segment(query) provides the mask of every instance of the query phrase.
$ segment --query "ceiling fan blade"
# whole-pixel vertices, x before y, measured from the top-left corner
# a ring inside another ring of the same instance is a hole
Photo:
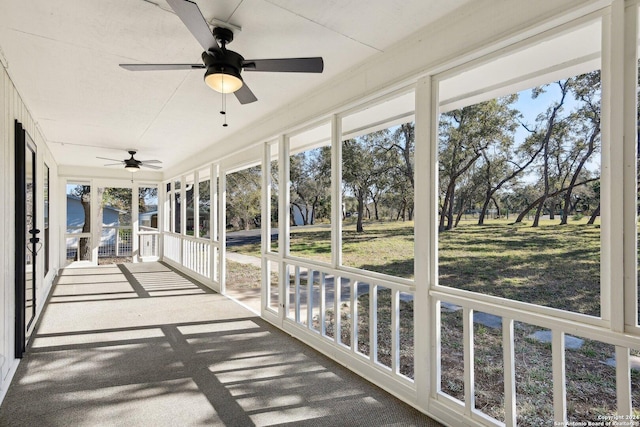
[[[213,47],[218,47],[217,42],[210,29],[197,4],[188,0],[167,0],[167,2],[175,12],[185,25],[206,51]]]
[[[206,67],[202,64],[119,64],[121,67],[130,71],[150,71],[173,70],[184,70],[199,69],[203,69]]]
[[[141,160],[139,161],[146,164],[150,163],[154,163],[156,164],[158,163],[162,163],[162,161],[158,160]]]
[[[114,163],[108,164],[104,164],[104,166],[119,166],[123,164],[123,162],[119,162],[121,163]]]
[[[95,157],[98,159],[113,161],[117,162],[124,163],[124,161],[115,159],[108,158],[102,157]]]
[[[263,59],[243,60],[243,70],[248,71],[286,72],[322,73],[324,66],[323,57],[312,57],[310,58],[293,58],[271,59]]]
[[[149,165],[144,163],[139,164],[140,167],[144,167],[152,169],[161,169],[161,167],[153,165]]]
[[[246,104],[251,103],[257,101],[256,97],[246,84],[246,82],[241,86],[242,87],[233,93],[241,104]]]

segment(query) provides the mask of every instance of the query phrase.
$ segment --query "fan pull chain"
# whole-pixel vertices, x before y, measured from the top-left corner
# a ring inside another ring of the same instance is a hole
[[[228,126],[226,116],[226,93],[223,91],[222,96],[222,105],[221,109],[220,114],[224,116],[224,120],[223,127],[227,127]],[[222,74],[221,79],[222,83],[222,87],[224,91],[224,68],[222,68],[223,73]]]

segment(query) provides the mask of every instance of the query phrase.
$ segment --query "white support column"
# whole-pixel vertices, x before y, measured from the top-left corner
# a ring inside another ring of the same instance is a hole
[[[350,316],[352,320],[350,326],[350,336],[351,340],[350,345],[352,352],[358,351],[358,326],[359,321],[358,316],[359,311],[358,308],[358,301],[357,294],[359,282],[354,280],[349,284],[350,288]]]
[[[503,317],[502,321],[503,343],[502,341],[504,366],[504,395],[505,427],[514,427],[517,425],[516,418],[516,390],[515,367],[514,334],[514,320]]]
[[[166,184],[168,184],[164,181],[159,184],[157,192],[157,226],[159,234],[157,244],[157,253],[158,259],[162,261],[164,256],[164,233],[168,231],[168,229],[166,226],[166,203],[168,202],[166,199]]]
[[[212,281],[220,284],[220,277],[219,275],[220,269],[219,265],[220,261],[220,249],[218,241],[217,243],[218,229],[218,187],[217,185],[218,169],[217,165],[211,163],[209,173],[210,179],[209,190],[210,194],[209,221],[209,238],[211,250],[210,253],[210,268]]]
[[[434,128],[437,118],[435,114],[437,102],[437,90],[432,92],[432,78],[424,77],[417,82],[415,94],[415,189],[414,272],[416,289],[414,299],[414,324],[427,326],[414,329],[414,379],[416,386],[417,400],[421,409],[427,410],[430,398],[435,398],[438,389],[439,371],[439,344],[436,338],[439,333],[437,318],[440,314],[434,308],[429,296],[429,290],[436,278],[431,267],[435,262],[437,239],[437,234],[434,229],[437,198],[437,145],[434,141]]]
[[[629,416],[633,414],[632,401],[631,379],[630,360],[630,352],[629,348],[625,347],[616,346],[615,350],[616,372],[617,413],[619,416]]]
[[[637,293],[638,288],[637,277],[637,202],[637,113],[638,109],[636,93],[638,74],[638,67],[637,63],[638,53],[637,39],[638,35],[638,3],[627,6],[624,11],[624,92],[625,96],[624,101],[624,196],[624,245],[625,257],[624,262],[625,304],[625,324],[633,327],[637,325],[638,312]]]
[[[319,300],[319,319],[320,323],[319,328],[321,336],[326,336],[326,273],[322,272],[319,272],[320,291]]]
[[[200,209],[199,182],[199,172],[196,170],[193,175],[194,176],[193,191],[193,205],[194,217],[193,222],[194,234],[194,238],[199,238],[200,236],[199,223],[200,225],[199,213]]]
[[[225,295],[226,291],[226,212],[226,171],[220,169],[218,170],[219,176],[218,201],[218,230],[220,253],[220,262],[219,266],[220,282],[220,292]]]
[[[131,235],[131,240],[132,262],[137,263],[139,260],[139,253],[140,249],[138,232],[139,230],[139,186],[137,182],[134,182],[132,186],[131,195],[131,224],[132,228]]]
[[[278,309],[280,321],[284,320],[285,314],[284,298],[286,294],[285,283],[285,260],[289,255],[290,231],[290,176],[289,147],[289,140],[285,135],[280,135],[278,142],[279,188],[279,206],[278,219],[279,223],[278,246],[278,268],[278,275],[279,279],[278,286]],[[270,277],[267,277],[267,285],[270,281]]]
[[[613,0],[610,10],[611,14],[603,16],[602,49],[602,105],[601,109],[602,137],[601,196],[601,240],[602,244],[601,257],[602,272],[601,277],[601,314],[603,319],[611,321],[611,329],[616,332],[624,332],[624,255],[623,251],[624,231],[623,175],[624,153],[623,146],[624,82],[622,77],[624,70],[624,0]]]
[[[270,246],[270,236],[266,237],[270,232],[270,195],[271,191],[270,186],[270,147],[268,143],[263,146],[262,161],[262,175],[261,180],[262,184],[261,207],[262,216],[261,235],[261,280],[262,284],[261,289],[261,311],[270,305],[271,291],[271,285],[270,281],[271,277],[271,268],[270,260],[264,256]]]
[[[271,146],[268,142],[263,145],[262,162],[261,172],[262,170],[261,183],[262,187],[261,198],[261,253],[263,257],[268,252],[270,248],[271,222],[271,155]]]
[[[377,362],[378,360],[377,356],[378,350],[377,336],[378,310],[378,285],[370,285],[369,288],[369,349],[369,357],[372,362]]]
[[[467,417],[470,417],[475,406],[475,381],[474,376],[475,372],[474,363],[474,338],[473,323],[474,311],[464,306],[463,313],[463,336],[464,358],[464,388],[465,408],[464,412]]]
[[[210,175],[211,179],[210,184],[210,191],[211,195],[210,204],[210,234],[213,241],[218,241],[219,231],[219,223],[221,222],[219,214],[220,211],[218,202],[219,198],[220,190],[218,181],[220,172],[219,165],[213,163],[210,167]]]
[[[400,337],[400,302],[399,291],[390,288],[391,296],[392,296],[391,301],[391,354],[392,358],[391,363],[391,369],[394,374],[398,374],[400,371],[400,343],[399,345]]]
[[[339,275],[334,275],[334,289],[333,307],[334,317],[334,335],[333,340],[336,344],[341,342],[341,333],[342,329],[341,316],[341,310],[342,300],[341,296],[342,288],[342,279]]]
[[[102,218],[97,218],[100,211],[97,204],[102,202],[101,198],[98,198],[98,189],[95,180],[90,180],[90,208],[91,218],[88,220],[91,222],[90,227],[91,238],[89,243],[90,243],[92,251],[91,262],[97,265],[98,259],[99,246],[101,241],[101,237],[100,233],[103,227],[97,225],[99,220],[101,225]]]
[[[278,219],[279,223],[278,248],[279,258],[281,259],[289,255],[290,212],[289,210],[290,202],[290,176],[289,153],[289,141],[283,134],[278,139],[279,191],[279,206]]]
[[[336,268],[340,266],[342,262],[342,252],[341,248],[342,236],[342,194],[341,190],[342,168],[342,139],[341,118],[334,114],[331,119],[331,201],[331,241],[332,267]]]
[[[175,226],[175,194],[176,196],[175,180],[171,180],[169,184],[170,184],[170,199],[169,203],[170,209],[169,224],[168,231],[176,233]]]
[[[567,419],[566,394],[566,381],[565,358],[565,335],[563,331],[552,330],[552,361],[553,383],[553,395],[554,421],[558,425],[566,425]]]
[[[186,196],[186,178],[183,174],[180,179],[181,184],[180,185],[180,228],[177,232],[182,235],[186,235],[187,212],[186,207],[187,207]]]

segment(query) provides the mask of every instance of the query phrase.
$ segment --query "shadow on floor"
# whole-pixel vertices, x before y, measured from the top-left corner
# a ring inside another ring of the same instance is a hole
[[[0,410],[0,426],[105,426],[118,425],[135,426],[194,425],[247,426],[270,425],[325,426],[438,425],[432,420],[277,329],[234,302],[185,277],[163,264],[149,263],[63,271],[56,285]]]

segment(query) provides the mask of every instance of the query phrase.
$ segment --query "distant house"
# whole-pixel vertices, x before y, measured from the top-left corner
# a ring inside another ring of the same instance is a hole
[[[80,233],[85,220],[84,210],[80,198],[76,196],[67,194],[67,233]],[[115,227],[119,225],[119,219],[120,211],[112,206],[103,206],[103,225],[107,227]]]
[[[157,210],[158,209],[142,213],[139,214],[139,225],[141,228],[144,227],[158,229],[158,212]]]
[[[121,211],[111,206],[104,206],[102,215],[103,219],[103,228],[100,243],[100,249],[102,253],[106,248],[116,245],[116,229],[120,224],[119,218]],[[85,220],[85,215],[83,206],[79,197],[73,195],[67,194],[67,233],[71,234],[76,233],[81,233]],[[77,244],[77,238],[67,238],[67,251],[69,257],[69,247],[75,247]]]

